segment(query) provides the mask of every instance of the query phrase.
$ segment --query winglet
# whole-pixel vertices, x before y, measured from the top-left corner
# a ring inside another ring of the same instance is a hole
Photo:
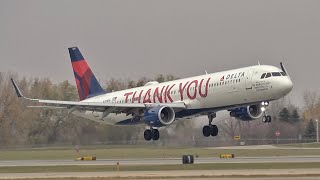
[[[280,64],[282,71],[286,73],[286,71],[284,67],[282,62],[280,62]]]
[[[19,98],[22,97],[24,97],[20,90],[15,82],[13,78],[11,78],[12,83],[15,89],[16,93]]]
[[[281,61],[280,64],[280,65],[283,72],[287,74],[288,77],[290,77],[285,67]]]
[[[11,78],[11,80],[15,90],[18,97],[21,98],[21,97],[28,100],[35,101],[39,101],[39,99],[34,99],[25,97],[21,92],[21,91],[17,85],[13,78]]]

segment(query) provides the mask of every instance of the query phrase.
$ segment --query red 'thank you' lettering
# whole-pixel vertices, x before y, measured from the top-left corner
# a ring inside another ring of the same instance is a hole
[[[165,87],[166,86],[163,86],[160,93],[159,92],[159,87],[156,88],[154,92],[153,99],[154,103],[156,103],[156,97],[158,99],[159,103],[163,103],[163,101],[162,97],[163,91]]]
[[[126,93],[123,95],[127,98],[125,98],[125,103],[129,102],[128,101],[128,97],[132,94],[134,93],[132,92],[128,92],[130,93]]]
[[[172,88],[176,85],[174,83],[168,90],[169,85],[167,86],[166,91],[165,101],[167,102],[167,98],[170,102],[173,102],[173,100],[171,96],[171,92]]]
[[[184,91],[189,82],[186,82],[184,86],[182,88],[182,83],[180,83],[179,88],[180,95],[180,99],[182,102],[184,98],[183,95]]]
[[[207,97],[208,93],[208,88],[209,82],[211,78],[209,78],[206,83],[205,89],[205,93],[202,93],[202,84],[204,80],[203,78],[201,81],[199,87],[199,92],[200,96],[204,98]]]
[[[145,95],[143,102],[144,103],[151,103],[151,100],[150,95],[151,89],[148,89],[148,90]]]
[[[197,94],[198,80],[195,80],[191,82],[188,86],[187,91],[187,95],[191,101],[192,100],[195,99]],[[194,91],[193,95],[190,94],[191,88],[190,88],[193,83],[194,85]]]

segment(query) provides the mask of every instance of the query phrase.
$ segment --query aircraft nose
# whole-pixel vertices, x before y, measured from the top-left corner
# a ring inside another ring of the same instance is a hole
[[[290,78],[288,77],[281,83],[282,85],[282,90],[284,94],[285,95],[286,95],[291,92],[291,91],[293,88],[293,84]]]

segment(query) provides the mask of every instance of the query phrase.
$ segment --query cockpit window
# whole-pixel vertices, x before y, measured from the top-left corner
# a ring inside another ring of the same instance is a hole
[[[267,78],[271,77],[271,73],[267,73],[265,77],[266,78]]]
[[[274,77],[279,76],[286,76],[288,75],[284,72],[271,72],[267,73],[264,73],[262,74],[260,79],[268,78],[272,76],[276,76]]]
[[[279,72],[272,72],[272,76],[281,76],[281,73]]]
[[[282,76],[286,76],[288,75],[284,72],[281,72]]]

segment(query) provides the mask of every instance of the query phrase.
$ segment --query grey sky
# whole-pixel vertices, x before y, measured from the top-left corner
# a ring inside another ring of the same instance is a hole
[[[33,77],[48,77],[57,82],[67,80],[74,81],[67,50],[71,46],[78,46],[88,61],[98,79],[107,79],[111,77],[131,78],[135,79],[144,76],[152,76],[162,73],[184,77],[202,74],[205,70],[212,72],[253,65],[259,61],[263,64],[279,66],[278,62],[283,60],[295,84],[294,90],[295,102],[300,102],[299,96],[305,89],[320,90],[318,72],[320,61],[320,1],[316,0],[250,0],[216,0],[196,0],[192,1],[180,0],[155,1],[151,0],[110,1],[98,0],[83,1],[75,0],[19,0],[0,0],[0,71],[5,72],[9,71]]]

